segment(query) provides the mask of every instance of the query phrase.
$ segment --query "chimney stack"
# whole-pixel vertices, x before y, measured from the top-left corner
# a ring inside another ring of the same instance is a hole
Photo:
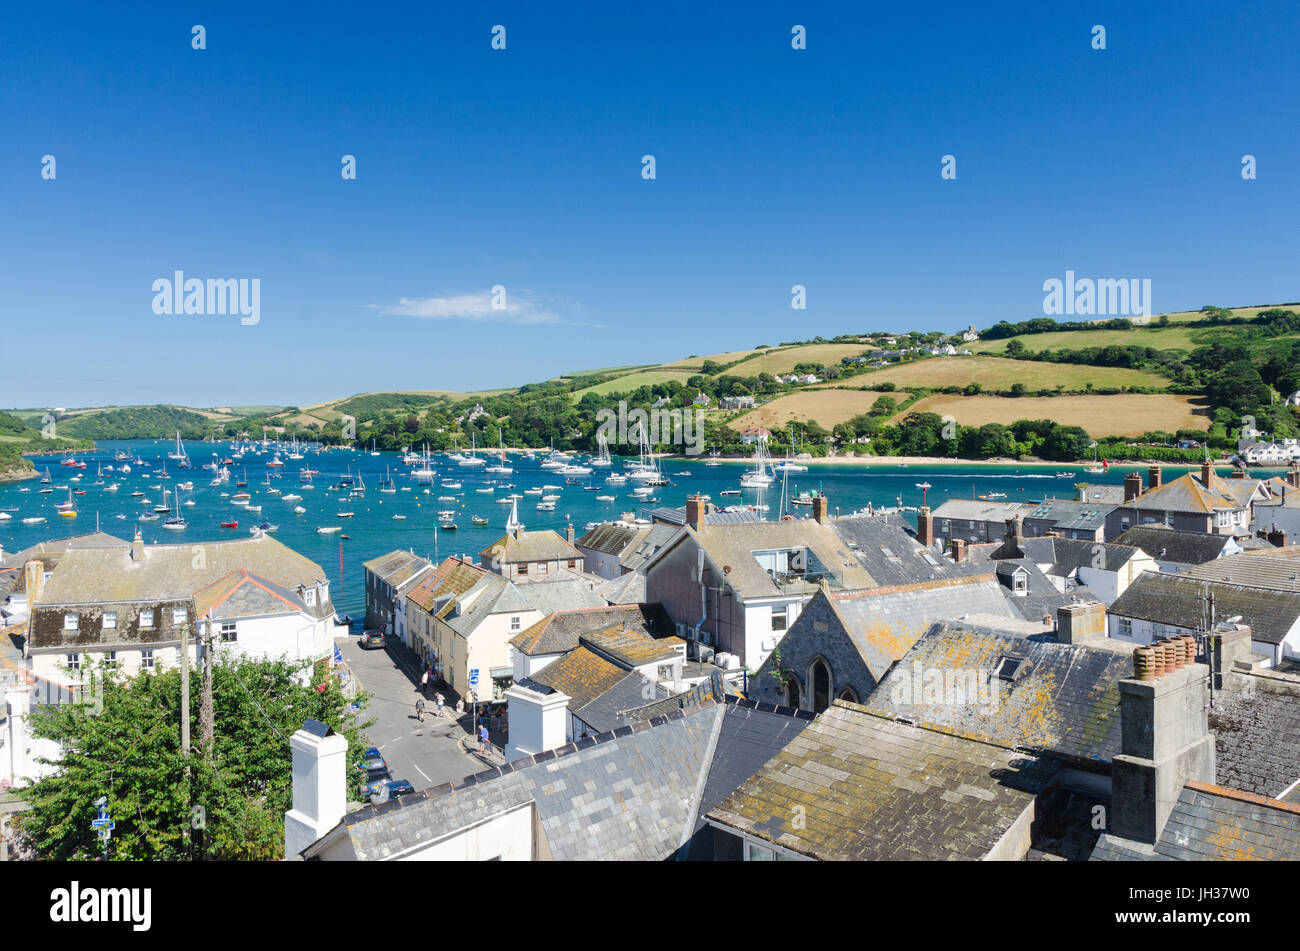
[[[1202,486],[1208,488],[1214,473],[1214,468],[1208,460],[1202,463],[1201,470],[1201,480]]]
[[[934,519],[931,508],[923,505],[918,512],[918,526],[917,537],[921,544],[928,548],[933,546],[935,540],[934,527]]]
[[[1158,465],[1150,465],[1148,472],[1148,490],[1152,490],[1158,488],[1162,485],[1162,468]]]
[[[686,504],[686,523],[695,531],[700,531],[704,524],[703,517],[706,511],[704,500],[697,493],[687,497]]]
[[[1104,638],[1106,634],[1106,615],[1104,603],[1096,601],[1075,603],[1059,607],[1057,611],[1057,641],[1063,644],[1075,644]]]
[[[1300,467],[1293,463],[1288,469],[1285,477],[1285,481],[1294,488],[1300,488]]]
[[[24,579],[29,609],[29,618],[31,606],[42,600],[45,578],[44,564],[40,561],[34,559],[26,562],[24,566]]]
[[[812,510],[813,519],[820,524],[827,523],[829,516],[829,505],[827,497],[822,493],[819,492],[813,499]],[[928,513],[928,509],[924,509],[922,513]],[[931,536],[931,543],[933,539]]]
[[[965,539],[955,538],[950,539],[951,557],[955,563],[960,563],[965,560],[967,552],[967,543]]]
[[[139,562],[143,560],[144,552],[144,545],[139,527],[136,527],[131,548],[131,557],[133,561]]]
[[[575,530],[572,522],[571,521],[566,524],[565,535],[566,541],[571,545],[573,545],[575,538]]]
[[[1209,666],[1195,662],[1196,642],[1189,634],[1138,647],[1134,652],[1135,676],[1119,681],[1122,753],[1114,758],[1112,769],[1112,830],[1115,835],[1152,845],[1158,839],[1186,780],[1215,781],[1215,748],[1207,717]]]
[[[290,737],[292,756],[292,810],[285,814],[285,857],[294,856],[317,841],[341,821],[346,813],[347,740],[325,724],[308,718],[302,728]]]
[[[1287,544],[1287,532],[1278,529],[1275,522],[1266,536],[1269,543],[1277,547],[1285,547]]]
[[[1245,469],[1240,467],[1234,467],[1231,471],[1230,478],[1235,479],[1243,479],[1247,478],[1247,473]]]
[[[1124,501],[1129,502],[1141,496],[1143,492],[1142,481],[1140,475],[1136,472],[1127,474],[1124,483]]]

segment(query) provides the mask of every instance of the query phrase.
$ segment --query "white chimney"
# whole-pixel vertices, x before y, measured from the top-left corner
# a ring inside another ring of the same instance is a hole
[[[324,724],[309,719],[290,739],[292,754],[292,785],[293,809],[285,815],[285,857],[293,857],[314,843],[341,821],[346,813],[347,740]]]
[[[567,741],[568,703],[571,697],[559,691],[547,694],[516,684],[506,691],[505,697],[508,702],[510,724],[509,739],[505,753],[508,761],[563,746]]]

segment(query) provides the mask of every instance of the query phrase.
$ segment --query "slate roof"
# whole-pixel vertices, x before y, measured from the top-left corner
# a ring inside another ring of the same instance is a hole
[[[624,574],[618,578],[610,579],[595,586],[593,590],[603,599],[613,605],[634,605],[646,601],[645,575],[638,571]]]
[[[1295,556],[1300,555],[1300,548],[1291,546],[1284,549],[1236,554],[1198,565],[1181,572],[1181,576],[1210,581],[1219,581],[1255,588],[1263,588],[1277,591],[1300,592],[1300,560]]]
[[[686,842],[693,825],[697,799],[690,792],[698,788],[709,763],[709,744],[724,709],[712,701],[650,721],[644,721],[491,769],[454,784],[445,784],[383,804],[367,806],[346,816],[333,833],[347,835],[358,860],[393,859],[514,808],[533,803],[550,855],[557,860],[662,860],[670,857]],[[308,857],[325,843],[319,843],[304,852]]]
[[[45,587],[42,602],[46,605],[68,605],[189,599],[199,589],[240,569],[287,588],[328,580],[323,568],[267,534],[247,538],[203,543],[199,545],[146,545],[140,561],[132,559],[130,546],[67,550]],[[202,549],[203,560],[198,560],[195,547]]]
[[[613,688],[627,676],[627,670],[584,647],[579,647],[531,675],[531,682],[569,696],[568,707],[575,712]]]
[[[642,533],[628,549],[624,551],[620,563],[622,570],[627,573],[640,572],[657,551],[670,541],[676,535],[676,528],[671,525],[653,525]]]
[[[1092,856],[1093,860],[1129,860],[1133,859],[1191,861],[1271,861],[1300,860],[1300,806],[1196,781],[1189,781],[1184,786],[1154,849],[1146,851],[1108,834],[1103,836]]]
[[[1054,618],[1060,607],[1077,602],[1099,600],[1087,586],[1075,583],[1068,584],[1064,592],[1060,591],[1049,577],[1039,568],[1035,558],[1028,556],[1020,558],[996,558],[1003,548],[1003,541],[968,545],[966,559],[955,567],[966,574],[994,571],[1007,580],[1003,588],[1009,605],[1026,621],[1041,622],[1044,617]],[[999,570],[996,566],[1010,566],[1023,567],[1028,575],[1024,595],[1015,595],[1010,585],[1010,567]],[[1034,551],[1035,540],[1027,538],[1022,540],[1028,553]],[[1081,542],[1087,546],[1097,543]],[[1055,558],[1055,545],[1051,554]]]
[[[1038,503],[1027,505],[1020,513],[1025,519],[1044,520],[1051,522],[1056,530],[1070,530],[1095,531],[1104,528],[1106,517],[1113,509],[1113,505],[1065,500],[1049,499]]]
[[[1217,779],[1224,786],[1269,797],[1280,797],[1300,779],[1300,697],[1281,693],[1269,693],[1259,690],[1252,698],[1230,693],[1220,693],[1209,713],[1209,725],[1215,736]]]
[[[705,525],[720,524],[754,523],[763,520],[756,512],[742,509],[737,511],[725,512],[718,510],[705,513],[702,520]],[[686,511],[684,506],[680,507],[658,507],[646,513],[652,521],[668,526],[682,526],[686,524]]]
[[[1191,565],[1198,565],[1220,557],[1231,536],[1197,532],[1184,532],[1160,525],[1140,525],[1128,529],[1114,540],[1115,544],[1134,546],[1141,549],[1156,560]]]
[[[1024,538],[1024,550],[1027,558],[1039,565],[1050,564],[1055,574],[1066,575],[1081,567],[1089,567],[1107,571],[1118,571],[1132,559],[1140,554],[1141,549],[1126,544],[1098,542],[1080,539],[1045,537]]]
[[[698,532],[687,526],[679,534],[678,545],[687,537],[694,539],[704,550],[711,563],[726,575],[726,583],[743,599],[781,596],[783,592],[754,557],[754,551],[803,548],[811,552],[842,587],[860,587],[872,584],[873,580],[852,554],[847,545],[831,527],[811,519],[798,519],[789,521],[710,525]]]
[[[1273,644],[1279,644],[1300,617],[1300,591],[1288,592],[1199,580],[1190,576],[1192,571],[1175,575],[1144,571],[1110,606],[1109,613],[1116,616],[1135,618],[1195,630],[1203,621],[1207,610],[1204,599],[1206,593],[1214,594],[1216,617],[1242,616],[1242,623],[1250,626],[1252,640]]]
[[[815,859],[855,861],[983,859],[1056,773],[1057,766],[1007,748],[895,722],[858,705],[837,700],[750,779],[708,813],[709,820]],[[796,806],[803,808],[799,823],[794,821]]]
[[[1259,484],[1259,479],[1225,479],[1212,471],[1208,484],[1202,481],[1201,469],[1197,469],[1169,481],[1154,489],[1149,489],[1136,499],[1120,503],[1120,508],[1200,514],[1212,514],[1222,511],[1236,511],[1246,507]]]
[[[1027,503],[960,499],[949,499],[933,510],[932,515],[936,520],[943,519],[983,522],[1004,522],[1018,514],[1028,511],[1030,507]]]
[[[407,599],[426,612],[432,611],[439,597],[460,595],[471,589],[486,574],[486,570],[455,557],[448,557],[431,572],[427,573],[407,594]],[[450,607],[448,602],[437,614],[442,617]]]
[[[847,635],[876,682],[881,680],[892,665],[906,654],[935,621],[956,617],[973,612],[1013,618],[1017,616],[1010,608],[1001,586],[988,574],[892,587],[827,592],[827,596]]]
[[[1121,484],[1103,484],[1081,483],[1078,487],[1081,498],[1080,500],[1095,504],[1116,505],[1124,502],[1125,487]]]
[[[363,563],[364,568],[395,588],[400,588],[421,571],[431,566],[430,561],[409,551],[396,550]]]
[[[955,621],[936,622],[877,687],[866,703],[868,709],[893,717],[901,716],[963,735],[1054,752],[1073,759],[1109,761],[1121,751],[1118,681],[1132,674],[1131,654],[1029,639],[1017,634]],[[1001,679],[996,672],[1004,657],[1021,662],[1010,680]],[[949,679],[932,694],[926,688],[927,671]]]
[[[616,662],[628,668],[684,657],[685,642],[677,636],[653,637],[639,630],[613,626],[581,635],[580,644],[591,648],[611,658]]]
[[[577,708],[570,706],[573,715],[587,725],[590,733],[597,734],[610,731],[633,722],[626,714],[647,703],[671,697],[671,692],[633,670],[604,692]]]
[[[526,655],[541,655],[566,652],[579,647],[579,638],[584,634],[621,625],[629,630],[641,632],[651,637],[667,636],[676,632],[673,623],[663,605],[655,603],[596,607],[557,611],[538,621],[511,639],[508,644]]]
[[[494,559],[503,564],[565,560],[581,560],[584,554],[554,530],[539,530],[527,531],[521,530],[516,533],[508,533],[480,552],[480,559],[485,566]]]
[[[319,605],[310,610],[297,593],[241,569],[195,592],[195,617],[201,618],[209,614],[215,620],[269,616],[305,612],[322,617]]]
[[[917,541],[909,525],[899,516],[853,516],[830,520],[829,525],[848,547],[849,551],[866,571],[876,586],[908,584],[958,575],[951,563],[938,554],[927,549]]]
[[[619,555],[633,542],[644,529],[610,523],[602,523],[589,530],[575,542],[576,547],[606,554]]]
[[[130,547],[130,542],[101,531],[71,536],[43,541],[16,552],[7,553],[0,561],[0,570],[12,568],[21,568],[25,562],[38,555],[60,554],[72,550],[81,550],[95,548],[115,548]]]

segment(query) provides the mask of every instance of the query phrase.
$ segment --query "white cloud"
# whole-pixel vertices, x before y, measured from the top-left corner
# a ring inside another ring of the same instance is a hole
[[[503,307],[494,307],[494,296],[491,291],[484,291],[440,297],[410,298],[402,297],[394,304],[371,304],[366,306],[384,314],[432,320],[460,320],[480,322],[505,322],[521,324],[562,324],[569,323],[531,292],[526,290],[512,292],[507,289]]]

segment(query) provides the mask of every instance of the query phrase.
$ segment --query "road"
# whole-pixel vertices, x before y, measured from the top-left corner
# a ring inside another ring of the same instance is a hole
[[[363,716],[376,721],[369,729],[368,736],[388,762],[394,778],[407,780],[418,789],[458,780],[483,770],[485,765],[461,749],[458,740],[466,733],[449,715],[439,718],[433,712],[433,700],[427,700],[424,723],[417,722],[415,712],[418,678],[414,669],[399,661],[398,647],[381,650],[361,650],[357,636],[350,636],[345,640],[339,639],[340,650],[360,685],[371,696]]]

